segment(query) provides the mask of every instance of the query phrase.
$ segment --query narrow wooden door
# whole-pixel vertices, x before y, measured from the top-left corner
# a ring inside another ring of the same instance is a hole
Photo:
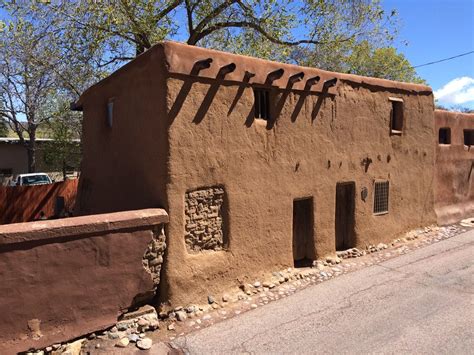
[[[355,241],[355,182],[344,182],[336,184],[336,199],[335,222],[336,250],[345,250],[354,247]]]

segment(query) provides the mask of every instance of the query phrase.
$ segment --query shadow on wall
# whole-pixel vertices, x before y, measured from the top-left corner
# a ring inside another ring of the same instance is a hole
[[[64,210],[69,211],[73,210],[76,197],[78,180],[74,179],[47,185],[28,186],[0,187],[0,224],[19,223],[33,221],[42,218],[49,218],[55,215],[55,204],[58,197],[64,198]]]
[[[189,75],[173,74],[177,78],[183,80],[181,88],[169,112],[170,124],[172,124],[178,115],[195,82],[205,83],[210,84],[209,88],[193,119],[193,123],[198,124],[202,122],[214,99],[220,86],[224,83],[226,75],[235,71],[236,67],[236,63],[231,63],[221,67],[218,72],[215,79],[199,77],[199,72],[210,67],[212,62],[212,58],[208,58],[196,62],[193,67]],[[256,85],[260,88],[272,90],[271,98],[276,98],[276,92],[282,92],[277,102],[272,105],[272,110],[271,119],[268,118],[267,129],[272,129],[278,119],[290,93],[293,89],[293,85],[297,82],[303,80],[304,72],[297,73],[289,77],[285,88],[281,89],[275,88],[272,83],[283,76],[284,70],[280,69],[268,74],[265,83]],[[295,122],[302,108],[307,97],[309,96],[311,87],[315,85],[320,81],[320,77],[318,76],[307,79],[303,91],[298,90],[299,98],[297,103],[291,115],[291,122]],[[318,91],[318,98],[311,112],[311,121],[315,121],[325,97],[331,97],[335,96],[327,90],[336,84],[337,79],[333,79],[325,81],[320,93]],[[228,116],[232,113],[243,94],[245,89],[253,87],[249,80],[256,75],[246,70],[242,80],[234,85],[238,85],[238,90],[230,106],[227,114]],[[255,105],[252,105],[244,124],[246,127],[250,127],[253,123],[255,116]]]

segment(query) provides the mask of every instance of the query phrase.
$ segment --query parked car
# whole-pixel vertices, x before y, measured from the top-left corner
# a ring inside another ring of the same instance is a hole
[[[45,173],[30,173],[28,174],[22,174],[18,175],[14,184],[14,185],[18,186],[33,185],[40,185],[49,184],[53,183],[53,182],[49,176]]]

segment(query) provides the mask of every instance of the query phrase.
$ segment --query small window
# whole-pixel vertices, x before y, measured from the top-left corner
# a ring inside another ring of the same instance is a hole
[[[389,181],[376,181],[374,185],[374,201],[373,212],[375,215],[379,215],[388,213],[389,193]]]
[[[464,145],[469,146],[474,146],[474,130],[470,130],[466,129],[464,131]]]
[[[255,118],[263,119],[265,120],[269,120],[270,118],[269,107],[270,107],[269,102],[269,92],[268,90],[258,89],[254,89],[254,94],[255,102],[254,106],[255,110]]]
[[[440,128],[439,131],[439,144],[444,144],[448,145],[451,144],[451,132],[450,128]]]
[[[401,134],[403,129],[403,122],[404,118],[403,111],[403,100],[398,98],[389,98],[389,101],[390,99],[392,105],[390,122],[391,128],[391,133],[394,134]]]

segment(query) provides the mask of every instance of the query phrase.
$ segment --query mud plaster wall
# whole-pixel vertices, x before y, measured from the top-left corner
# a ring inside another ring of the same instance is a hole
[[[293,199],[313,196],[315,253],[319,258],[335,253],[335,199],[337,182],[354,181],[356,186],[355,217],[356,246],[389,240],[407,229],[435,222],[433,206],[434,145],[433,95],[428,87],[320,71],[181,45],[166,43],[153,48],[81,96],[84,109],[84,156],[79,209],[84,214],[164,205],[170,215],[167,256],[160,285],[161,295],[176,305],[205,300],[206,296],[237,285],[240,280],[249,280],[280,268],[293,266],[292,243],[292,219]],[[225,188],[227,222],[223,225],[227,241],[225,250],[203,253],[189,252],[186,243],[186,194],[192,190],[220,185]],[[281,66],[285,68],[285,74],[271,91],[271,109],[277,123],[269,130],[263,120],[254,120],[252,88],[241,83],[245,69],[257,73],[253,80],[262,83],[267,73]],[[288,76],[303,70],[308,78],[317,75],[327,79],[336,76],[340,78],[338,86],[330,90],[331,95],[324,97],[314,93],[286,90]],[[373,216],[373,184],[375,179],[390,180],[389,214]],[[405,123],[402,136],[390,136],[389,129],[391,104],[389,97],[404,98]],[[120,98],[114,108],[114,127],[107,130],[104,123],[106,102],[109,96]],[[188,76],[192,63],[212,56],[213,65],[196,76]],[[227,77],[232,81],[215,80],[218,68],[233,61],[237,69]],[[362,201],[359,193],[366,187],[369,195]]]
[[[166,196],[168,146],[167,139],[167,122],[164,115],[165,110],[166,88],[164,84],[164,70],[165,64],[159,49],[147,52],[119,70],[83,94],[83,157],[76,209],[76,215],[82,215],[129,210],[142,208],[167,207]],[[113,97],[113,127],[108,127],[106,123],[107,111],[107,103]]]
[[[137,302],[152,297],[156,286],[153,281],[153,276],[144,268],[143,259],[150,242],[156,238],[160,240],[162,234],[155,234],[168,219],[164,210],[153,209],[55,220],[0,226],[0,353],[9,354],[27,350],[32,347],[39,348],[112,326],[120,314]]]
[[[465,114],[440,110],[435,110],[435,116],[436,138],[435,142],[436,150],[435,189],[435,206],[439,224],[453,223],[463,218],[471,217],[474,213],[474,147],[464,146],[463,129],[474,129],[474,114]],[[438,144],[438,135],[439,129],[444,127],[451,128],[451,145]]]
[[[186,192],[185,197],[185,240],[188,251],[192,251],[197,252],[209,250],[218,251],[224,249],[224,205],[225,191],[223,187],[218,186],[203,188]]]
[[[373,89],[347,83],[341,84],[335,96],[322,98],[315,94],[302,96],[297,92],[274,91],[272,109],[278,120],[273,129],[267,129],[264,121],[252,119],[253,89],[224,82],[215,83],[204,79],[195,80],[176,76],[168,81],[168,107],[172,107],[182,87],[193,85],[170,128],[170,182],[168,186],[169,211],[171,219],[168,229],[170,240],[166,271],[169,298],[176,304],[185,303],[236,285],[237,281],[259,277],[262,273],[293,265],[292,244],[292,211],[294,199],[313,196],[314,200],[314,231],[316,256],[321,257],[335,253],[335,205],[336,183],[342,181],[356,181],[356,246],[386,241],[411,228],[436,222],[433,207],[433,99],[431,94],[417,95]],[[229,250],[206,254],[194,254],[187,251],[184,235],[186,227],[184,195],[190,188],[214,185],[224,185],[228,200]],[[375,179],[390,180],[390,212],[382,216],[373,216],[373,184]],[[389,136],[390,96],[403,97],[405,109],[405,123],[402,136]],[[362,202],[360,192],[363,187],[368,187],[368,198]],[[198,124],[195,119],[204,108],[206,114]],[[371,161],[366,173],[363,161]]]

